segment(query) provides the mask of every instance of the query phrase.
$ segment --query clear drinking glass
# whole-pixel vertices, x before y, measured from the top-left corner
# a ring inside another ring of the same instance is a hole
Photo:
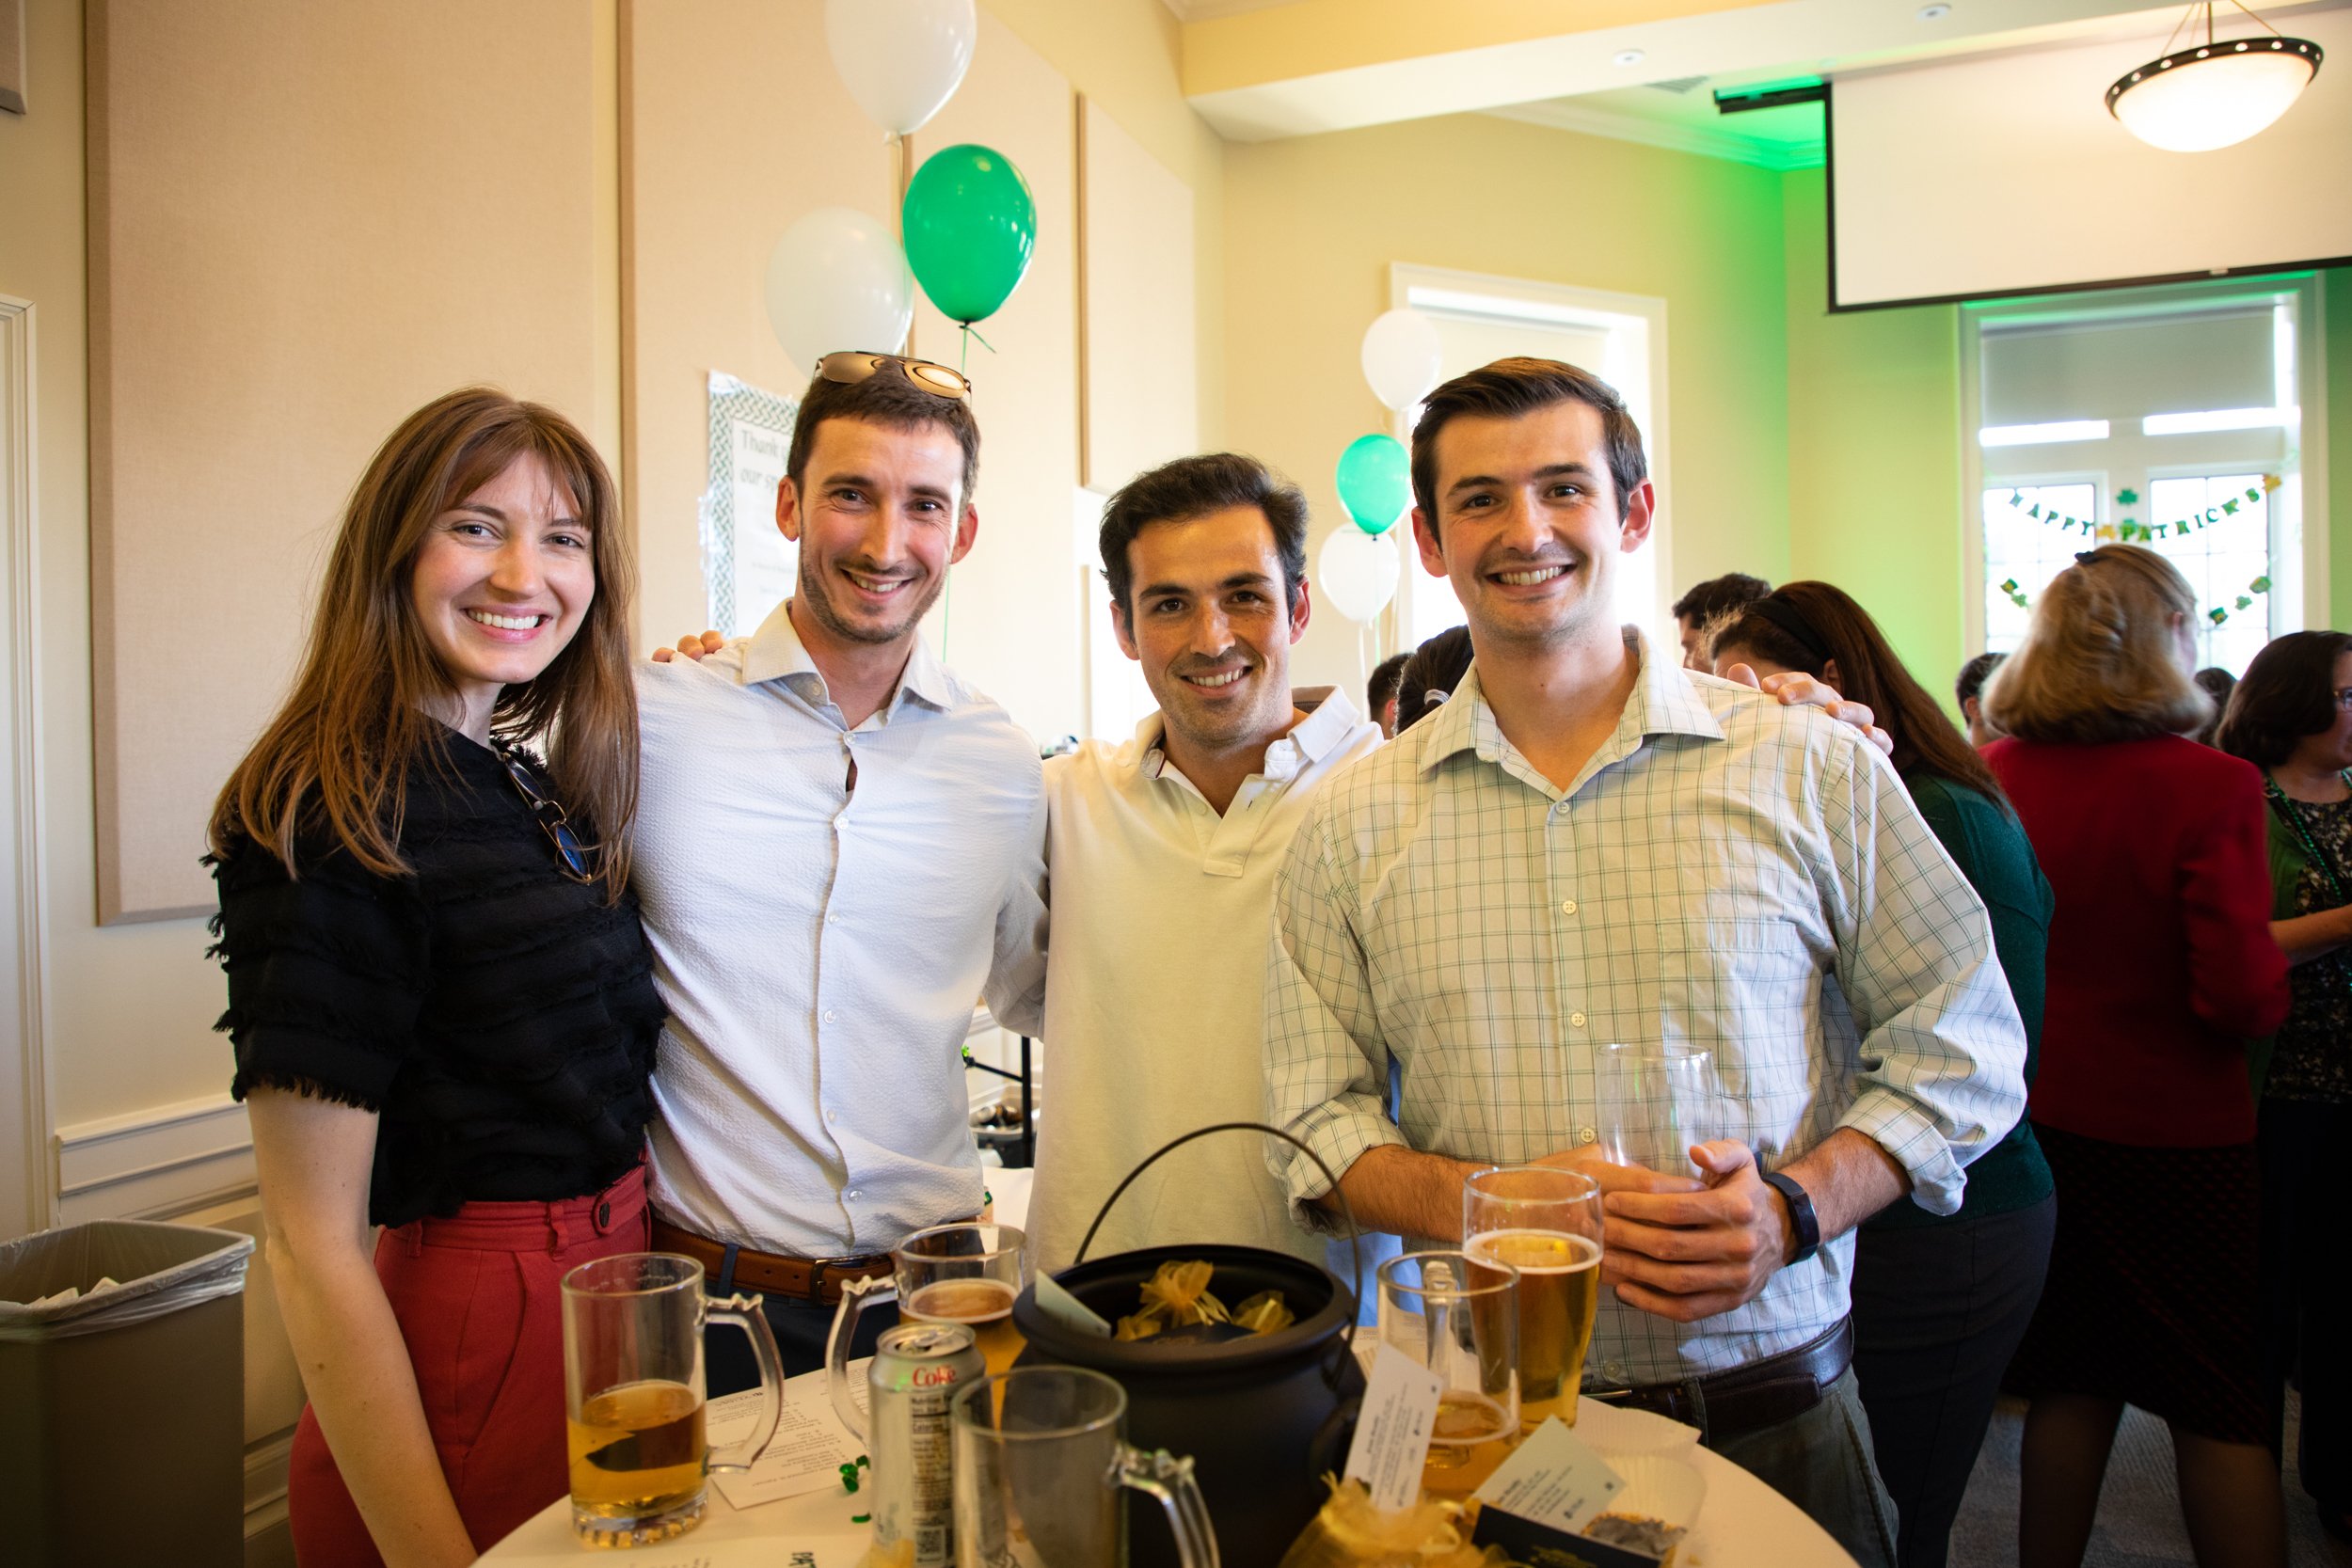
[[[1519,1418],[1523,1433],[1555,1415],[1573,1427],[1582,1370],[1595,1324],[1600,1290],[1603,1222],[1598,1183],[1581,1173],[1542,1165],[1490,1168],[1474,1173],[1464,1181],[1464,1252],[1473,1258],[1518,1271]]]
[[[709,1469],[746,1470],[767,1446],[779,1420],[783,1377],[776,1347],[758,1295],[706,1300],[703,1267],[691,1259],[668,1254],[629,1254],[592,1261],[568,1272],[561,1281],[570,1483],[574,1529],[591,1546],[628,1546],[659,1541],[691,1530],[703,1517]],[[704,1329],[707,1323],[734,1323],[751,1336],[761,1379],[762,1409],[749,1439],[713,1452],[705,1427]]]
[[[1218,1559],[1215,1535],[1188,1459],[1137,1449],[1122,1440],[1126,1393],[1113,1379],[1089,1369],[1032,1366],[985,1379],[958,1393],[951,1407],[956,1559],[959,1568],[1120,1568],[1125,1557],[1120,1491],[1129,1488],[1154,1497],[1168,1515],[1183,1568],[1216,1568]]]
[[[848,1395],[854,1385],[846,1370],[859,1319],[867,1307],[897,1302],[902,1321],[961,1324],[971,1329],[991,1376],[1009,1370],[1026,1344],[1010,1318],[1013,1302],[1031,1280],[1025,1233],[1014,1227],[980,1222],[962,1222],[930,1227],[914,1233],[893,1253],[894,1274],[886,1278],[847,1283],[828,1338],[828,1389],[837,1415],[863,1440],[865,1423],[853,1417]]]
[[[1380,1265],[1378,1319],[1381,1343],[1393,1347],[1438,1376],[1442,1385],[1422,1481],[1425,1491],[1461,1497],[1482,1485],[1519,1440],[1518,1326],[1518,1271],[1463,1252],[1427,1251],[1402,1255]]]
[[[1613,1164],[1642,1166],[1663,1173],[1690,1176],[1695,1172],[1687,1153],[1691,1146],[1723,1135],[1724,1123],[1709,1050],[1669,1042],[1645,1044],[1610,1043],[1597,1052],[1599,1148],[1603,1157]]]

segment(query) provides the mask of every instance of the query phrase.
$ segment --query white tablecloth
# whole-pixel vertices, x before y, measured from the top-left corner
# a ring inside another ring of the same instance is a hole
[[[739,1512],[712,1486],[706,1519],[698,1528],[672,1542],[618,1553],[588,1553],[571,1531],[568,1500],[552,1505],[484,1556],[484,1561],[503,1568],[585,1568],[597,1560],[644,1568],[854,1568],[867,1542],[867,1528],[850,1521],[866,1512],[871,1491],[848,1496],[837,1485]],[[1704,1506],[1677,1561],[1687,1568],[1852,1568],[1852,1560],[1806,1515],[1750,1474],[1708,1449],[1697,1449],[1687,1457],[1708,1484]],[[787,1392],[803,1398],[822,1394],[822,1372],[791,1380]]]

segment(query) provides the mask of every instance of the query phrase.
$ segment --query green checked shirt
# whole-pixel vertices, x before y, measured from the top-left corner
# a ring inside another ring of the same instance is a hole
[[[1822,715],[1661,660],[1627,627],[1641,673],[1617,727],[1564,792],[1505,740],[1472,671],[1443,707],[1332,781],[1311,805],[1278,880],[1264,1030],[1269,1120],[1299,1136],[1340,1173],[1370,1147],[1391,1142],[1467,1161],[1516,1164],[1597,1140],[1595,1048],[1608,1042],[1678,1042],[1713,1052],[1723,1136],[1749,1142],[1766,1170],[1788,1164],[1842,1125],[1869,1135],[1911,1174],[1914,1202],[1941,1214],[1959,1207],[1965,1164],[2006,1133],[2025,1110],[2025,1037],[1979,901],[1867,736]],[[1848,1235],[1774,1277],[1756,1299],[1730,1313],[1684,1326],[1604,1300],[1587,1370],[1606,1384],[1666,1382],[1748,1363],[1804,1343],[1847,1315],[1853,1243]],[[1268,1140],[1269,1158],[1303,1223],[1328,1224],[1309,1203],[1329,1185],[1291,1146]],[[1383,1115],[1392,1059],[1402,1077],[1399,1121]]]

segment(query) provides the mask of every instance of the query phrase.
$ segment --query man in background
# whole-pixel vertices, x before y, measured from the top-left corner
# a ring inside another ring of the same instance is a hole
[[[1993,728],[1982,717],[1981,691],[2006,655],[1988,651],[1974,657],[1963,664],[1956,681],[1956,695],[1963,719],[1966,736],[1972,746],[1980,749],[2000,737],[2000,732]]]
[[[1706,672],[1711,671],[1711,653],[1705,641],[1719,622],[1771,594],[1771,583],[1759,578],[1738,572],[1699,582],[1683,594],[1672,607],[1678,626],[1682,668]]]
[[[1383,660],[1374,669],[1367,682],[1368,710],[1385,738],[1393,738],[1397,729],[1397,708],[1400,688],[1400,679],[1409,656],[1400,652]]]
[[[1508,358],[1433,391],[1413,436],[1414,535],[1426,569],[1449,578],[1466,611],[1476,659],[1449,702],[1331,784],[1310,806],[1279,880],[1267,992],[1268,1118],[1317,1151],[1361,1225],[1440,1243],[1460,1236],[1462,1180],[1477,1165],[1541,1161],[1587,1171],[1604,1191],[1604,1297],[1588,1366],[1623,1401],[1701,1425],[1708,1444],[1784,1492],[1865,1564],[1893,1564],[1893,1525],[1851,1369],[1851,1227],[1905,1194],[1936,1213],[1958,1207],[1966,1162],[2010,1128],[2025,1106],[2024,1037],[1979,904],[1864,734],[1664,660],[1610,613],[1620,556],[1646,541],[1654,501],[1638,432],[1613,389],[1557,361]],[[1701,1046],[1713,1052],[1714,1103],[1690,1157],[1655,1172],[1598,1159],[1597,1048],[1609,1041]],[[1314,1164],[1269,1139],[1269,1155],[1304,1222],[1330,1224],[1332,1190]],[[1404,1080],[1394,1122],[1383,1109],[1399,1069]]]

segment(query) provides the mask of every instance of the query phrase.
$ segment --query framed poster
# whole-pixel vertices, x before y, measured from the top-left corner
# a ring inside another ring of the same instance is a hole
[[[748,635],[791,593],[797,568],[797,551],[774,525],[776,491],[784,477],[798,406],[790,398],[757,388],[722,372],[708,373],[708,483],[700,506],[700,536],[710,626],[730,637]]]

